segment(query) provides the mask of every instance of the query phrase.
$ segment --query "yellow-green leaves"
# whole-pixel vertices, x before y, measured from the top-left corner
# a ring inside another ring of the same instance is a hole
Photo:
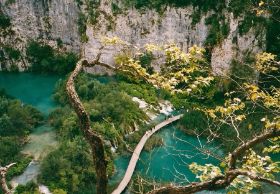
[[[182,50],[180,48],[173,44],[166,46],[166,48],[164,50],[166,58],[166,62],[167,64],[171,64],[176,63],[176,65],[182,65],[188,63],[189,58],[188,57],[186,53],[182,52]]]
[[[222,172],[220,168],[211,164],[207,164],[203,166],[198,164],[194,162],[195,163],[190,164],[189,167],[192,172],[198,176],[195,177],[201,180],[199,181],[207,181],[212,179],[218,176],[222,175]]]
[[[174,44],[163,45],[147,44],[141,49],[137,48],[133,48],[133,52],[129,49],[128,44],[117,37],[109,38],[106,37],[101,40],[104,45],[123,45],[125,49],[124,49],[115,56],[116,69],[136,79],[142,78],[153,85],[158,88],[163,88],[170,91],[172,93],[179,93],[194,94],[202,92],[202,89],[211,85],[214,79],[212,75],[209,66],[207,66],[205,57],[204,56],[205,50],[197,46],[194,46],[190,48],[188,53],[183,52],[179,47]],[[155,64],[161,66],[161,71],[150,73],[143,67],[137,57],[142,56],[147,52],[151,54],[151,65]]]
[[[272,55],[274,54],[263,52],[265,53],[258,54],[256,58],[256,68],[259,72],[264,73],[268,73],[273,71],[277,71],[278,70],[280,65],[275,61],[276,57],[276,55]]]
[[[270,143],[273,144],[269,146],[264,148],[263,151],[263,153],[279,153],[280,151],[280,137],[278,137],[270,139]]]
[[[241,121],[245,119],[246,118],[245,115],[241,114],[237,114],[237,111],[243,110],[245,107],[245,103],[243,102],[238,98],[234,98],[233,100],[231,99],[227,100],[224,104],[224,106],[216,106],[216,108],[214,109],[206,109],[205,112],[207,114],[213,119],[217,118],[218,117],[220,119],[228,118],[232,118],[237,121]]]
[[[162,50],[162,47],[158,45],[152,44],[146,44],[144,47],[146,51],[150,52],[154,53],[153,52]]]
[[[276,109],[280,109],[280,89],[278,88],[272,87],[272,89],[270,93],[264,91],[260,89],[257,85],[251,84],[244,84],[244,87],[247,92],[247,98],[254,102],[258,102],[264,104],[265,107],[270,108]]]
[[[101,42],[102,44],[107,46],[112,45],[126,45],[127,43],[118,37],[114,36],[116,37],[103,37],[101,38]]]

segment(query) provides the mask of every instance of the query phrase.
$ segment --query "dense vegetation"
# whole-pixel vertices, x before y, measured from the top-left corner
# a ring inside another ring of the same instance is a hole
[[[92,128],[102,135],[106,142],[107,157],[109,161],[108,170],[110,177],[114,171],[112,160],[113,156],[110,150],[112,146],[117,148],[117,153],[126,153],[128,148],[133,149],[148,127],[144,121],[148,119],[145,113],[138,108],[138,104],[132,101],[131,96],[136,96],[143,99],[152,104],[156,105],[161,94],[156,92],[156,89],[146,84],[129,82],[118,76],[110,78],[102,77],[96,77],[91,75],[83,74],[79,76],[76,84],[77,90],[90,116],[92,123]],[[92,159],[89,147],[82,136],[79,127],[77,118],[73,111],[69,108],[68,99],[65,93],[65,81],[61,81],[57,85],[56,93],[54,95],[54,99],[63,106],[50,114],[49,119],[50,124],[56,129],[60,144],[59,148],[48,155],[44,160],[42,164],[42,173],[40,177],[40,181],[49,186],[53,190],[58,189],[62,189],[68,193],[87,193],[94,189],[95,171],[92,165]],[[161,144],[161,140],[156,138],[145,148],[150,150],[153,146]],[[125,135],[135,130],[137,125],[140,130],[130,135]]]
[[[109,162],[108,169],[109,176],[113,175],[114,169],[112,162],[114,155],[111,149],[117,149],[118,154],[134,147],[148,127],[146,123],[147,116],[130,97],[135,96],[143,99],[150,104],[156,106],[160,98],[169,99],[177,108],[189,110],[179,124],[183,130],[187,126],[187,132],[193,134],[199,134],[219,141],[227,153],[233,151],[236,147],[260,133],[279,126],[279,83],[268,77],[266,68],[280,62],[275,62],[275,57],[266,54],[257,59],[256,65],[260,82],[255,85],[256,71],[250,66],[242,67],[238,61],[233,61],[230,76],[231,81],[226,89],[219,86],[223,80],[217,77],[213,77],[204,57],[203,50],[196,47],[191,49],[189,54],[182,53],[178,47],[172,45],[162,48],[153,45],[151,50],[146,50],[137,58],[129,56],[122,58],[120,54],[115,58],[118,67],[125,63],[132,70],[136,69],[136,74],[124,78],[123,74],[118,74],[108,80],[101,77],[95,77],[84,74],[80,75],[76,83],[76,88],[90,117],[93,129],[105,139],[106,155]],[[96,174],[92,165],[93,161],[89,147],[80,131],[77,116],[69,106],[68,98],[65,93],[65,80],[58,83],[54,98],[62,107],[53,112],[49,118],[49,122],[56,130],[60,144],[58,149],[51,152],[44,160],[41,167],[42,172],[39,178],[40,182],[49,186],[54,193],[89,193],[95,188]],[[20,161],[16,169],[9,172],[16,175],[29,160],[20,155],[20,149],[31,129],[39,124],[42,116],[35,110],[3,95],[0,99],[0,146],[5,149],[0,155],[0,164],[4,165],[11,162]],[[36,42],[30,42],[26,53],[32,65],[31,70],[35,72],[68,73],[72,70],[77,59],[75,55],[71,53],[64,54],[58,53],[48,45]],[[249,0],[244,1],[230,1],[230,9],[235,17],[246,15],[239,27],[239,35],[245,35],[253,26],[264,24],[269,26],[267,39],[269,51],[279,54],[278,26],[275,20],[265,20],[261,17],[255,17],[249,9],[257,2]],[[266,152],[279,152],[279,143],[277,138],[269,143],[276,142],[274,147],[267,147],[263,149],[268,143],[257,145],[256,152],[248,149],[243,159],[237,162],[240,169],[245,170],[252,168],[254,173],[273,179],[273,174],[280,171],[274,162],[267,156]],[[200,18],[200,13],[212,10],[217,12],[225,7],[224,1],[214,1],[206,3],[202,1],[175,1],[171,0],[145,1],[124,1],[127,5],[139,8],[154,8],[160,11],[165,5],[180,6],[187,6],[191,4],[196,8],[196,17]],[[229,34],[229,26],[222,14],[212,14],[206,20],[206,24],[211,26],[205,45],[210,49],[215,45],[220,43]],[[201,181],[205,181],[224,176],[233,167],[223,162],[221,168],[209,165],[205,167],[195,164],[189,166]],[[164,50],[166,56],[163,71],[156,75],[152,67],[153,58],[153,49],[160,51]],[[237,184],[231,186],[245,193],[258,186],[254,181],[237,179]],[[38,193],[37,186],[34,182],[17,189],[17,193]],[[149,141],[146,147],[147,150],[163,142],[156,137],[153,141]],[[81,15],[80,20],[80,33],[85,35],[85,16]],[[10,54],[15,59],[19,57],[19,53],[7,46],[5,52]],[[94,23],[97,18],[97,13],[91,8],[90,17]],[[272,76],[279,76],[279,69],[274,67]],[[255,63],[254,59],[247,58],[246,65]],[[140,130],[130,135],[128,133],[136,131],[138,126]],[[145,79],[152,84],[144,83]],[[157,85],[156,90],[151,84]],[[114,10],[118,9],[114,3]],[[248,74],[253,75],[248,79]],[[230,156],[224,160],[228,161]],[[170,90],[172,94],[166,91]]]
[[[2,13],[1,9],[0,11],[0,28],[4,29],[9,27],[11,24],[10,18]]]
[[[11,26],[11,21],[9,17],[10,16],[8,16],[4,13],[2,9],[3,9],[1,3],[0,5],[0,31],[5,29]]]
[[[10,170],[8,176],[9,180],[12,176],[20,174],[29,163],[30,162],[30,158],[23,155],[20,152],[27,141],[27,137],[30,133],[34,127],[38,126],[42,122],[43,118],[42,114],[34,108],[28,105],[24,104],[18,100],[13,99],[9,97],[2,91],[0,93],[0,146],[1,150],[0,155],[0,165],[3,166],[15,162],[18,164]]]
[[[28,59],[31,64],[31,70],[32,72],[43,73],[52,73],[65,74],[73,70],[74,67],[77,60],[77,55],[73,53],[69,52],[58,52],[60,51],[54,49],[50,46],[41,42],[32,41],[28,43],[26,52]]]
[[[142,8],[147,8],[159,10],[162,8],[166,7],[168,5],[178,7],[183,7],[187,6],[192,5],[195,7],[196,7],[204,12],[206,12],[210,10],[215,10],[217,11],[225,7],[225,1],[223,0],[213,0],[209,1],[199,0],[187,0],[189,1],[181,0],[130,0],[132,1],[126,0],[122,0],[125,5],[128,6],[133,6],[139,9]]]

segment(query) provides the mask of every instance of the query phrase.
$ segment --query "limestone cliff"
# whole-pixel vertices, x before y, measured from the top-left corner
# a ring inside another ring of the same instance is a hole
[[[16,62],[21,69],[28,65],[24,58],[24,52],[26,44],[29,40],[36,40],[40,39],[43,40],[49,44],[55,46],[57,41],[61,41],[68,49],[78,52],[80,44],[80,37],[78,31],[77,21],[79,14],[79,8],[73,0],[61,0],[57,1],[45,0],[16,0],[12,2],[8,0],[0,0],[2,12],[11,19],[11,28],[9,34],[1,37],[1,42],[20,50],[23,56],[22,59]],[[11,61],[7,61],[6,65],[10,65]],[[1,64],[2,67],[5,64]]]
[[[117,36],[139,47],[144,44],[149,43],[177,43],[183,50],[187,51],[189,47],[195,44],[203,47],[210,30],[211,26],[204,21],[213,13],[210,11],[203,14],[198,22],[193,23],[192,15],[196,9],[191,6],[180,8],[175,8],[167,6],[164,11],[160,13],[154,10],[149,9],[143,10],[138,10],[134,8],[123,9],[120,13],[115,14],[112,10],[112,2],[108,0],[102,0],[97,8],[98,14],[95,24],[88,24],[86,32],[88,39],[87,43],[81,43],[77,22],[80,10],[86,15],[89,10],[85,4],[79,7],[74,0],[62,0],[58,1],[42,0],[17,0],[9,5],[5,5],[6,0],[0,0],[5,13],[11,18],[14,35],[12,37],[2,39],[2,41],[11,42],[23,52],[25,44],[29,39],[36,39],[41,38],[54,45],[57,39],[61,39],[64,44],[70,49],[78,52],[80,46],[84,47],[85,56],[89,58],[94,58],[100,46],[99,39],[103,36]],[[238,32],[239,24],[242,19],[241,17],[233,17],[233,13],[229,13],[225,10],[223,14],[225,15],[225,20],[229,25],[229,33],[217,44],[211,48],[211,65],[216,73],[222,74],[227,72],[233,59],[242,59],[243,54],[253,54],[264,49],[265,30],[256,33],[254,28],[241,36]],[[113,48],[109,48],[104,51],[101,59],[109,63],[113,64],[113,60],[112,56],[118,51]],[[95,69],[94,71],[102,72],[102,69]],[[21,61],[17,63],[24,67]]]
[[[210,11],[202,16],[199,22],[193,24],[192,19],[192,15],[195,9],[191,6],[184,8],[175,8],[167,7],[163,13],[158,13],[157,11],[153,10],[140,11],[135,9],[129,9],[120,14],[114,15],[109,3],[104,0],[100,7],[100,14],[98,22],[94,26],[90,25],[87,28],[87,36],[89,37],[89,41],[85,44],[85,53],[86,57],[91,58],[95,56],[100,46],[99,41],[101,36],[117,36],[126,41],[140,47],[147,43],[155,43],[159,44],[164,43],[177,43],[183,50],[187,51],[189,47],[196,45],[203,46],[207,38],[211,25],[206,25],[205,19],[212,14]],[[242,60],[243,55],[254,54],[264,49],[265,45],[263,44],[265,37],[265,31],[257,34],[255,29],[251,29],[248,33],[240,35],[238,32],[239,23],[243,18],[234,18],[232,13],[225,12],[226,20],[230,28],[227,37],[214,47],[211,51],[211,64],[215,73],[220,74],[227,73],[233,59],[238,59]],[[118,51],[112,48],[108,48],[102,56],[101,59],[105,62],[113,64],[113,60],[112,56]],[[94,71],[105,71],[99,68]]]

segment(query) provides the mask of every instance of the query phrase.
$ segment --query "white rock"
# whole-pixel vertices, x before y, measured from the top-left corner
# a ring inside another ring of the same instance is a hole
[[[39,185],[39,192],[42,194],[52,194],[48,188],[48,187],[43,185]]]

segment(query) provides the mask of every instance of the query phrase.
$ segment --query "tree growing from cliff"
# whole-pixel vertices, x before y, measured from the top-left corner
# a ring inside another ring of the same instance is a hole
[[[80,126],[85,138],[91,147],[97,178],[97,193],[103,194],[106,193],[108,180],[106,171],[107,163],[102,137],[91,128],[91,122],[89,116],[84,107],[76,91],[74,82],[76,77],[82,72],[84,67],[91,67],[99,65],[117,72],[121,72],[134,79],[141,79],[158,87],[166,89],[175,92],[199,93],[201,88],[210,84],[213,78],[210,74],[209,68],[203,56],[203,49],[196,47],[191,48],[188,54],[182,52],[179,48],[174,45],[165,45],[161,46],[151,45],[146,45],[143,52],[141,54],[137,55],[127,53],[130,47],[130,45],[115,37],[113,38],[104,38],[102,41],[102,46],[100,47],[100,51],[97,55],[95,61],[89,62],[85,59],[81,59],[76,65],[75,69],[71,74],[67,82],[66,88],[69,99],[80,121]],[[159,73],[149,74],[140,64],[137,58],[147,52],[154,52],[156,51],[160,51],[164,54],[160,59],[166,58],[164,64],[166,67]],[[123,47],[123,52],[116,56],[115,60],[116,62],[116,67],[100,62],[100,58],[103,50],[106,46],[111,46],[120,45]],[[184,88],[188,88],[185,91]]]
[[[228,94],[230,96],[223,106],[218,106],[213,109],[206,109],[202,110],[211,120],[211,124],[209,130],[214,137],[219,136],[219,132],[221,124],[225,124],[235,131],[236,137],[240,142],[239,146],[234,149],[223,162],[223,168],[212,165],[201,166],[194,163],[189,166],[192,171],[197,175],[201,182],[191,183],[190,185],[177,187],[173,185],[157,188],[150,193],[191,193],[206,190],[216,190],[229,187],[246,192],[258,186],[257,182],[264,182],[279,186],[279,182],[274,180],[273,173],[279,172],[279,168],[278,163],[273,161],[270,157],[261,155],[252,150],[256,145],[268,142],[272,144],[264,148],[263,153],[272,152],[278,152],[280,131],[279,110],[279,89],[272,86],[270,91],[266,91],[250,82],[241,86],[244,98],[242,100],[232,92]],[[214,80],[211,70],[204,57],[204,50],[195,46],[189,49],[187,54],[183,52],[175,45],[159,45],[149,44],[140,49],[132,46],[116,37],[111,38],[103,38],[99,53],[96,56],[95,60],[89,62],[85,59],[81,59],[77,64],[75,69],[71,74],[67,83],[67,91],[70,101],[76,112],[80,121],[80,126],[85,138],[91,146],[97,177],[97,193],[106,193],[107,187],[106,159],[102,137],[97,134],[91,127],[89,117],[77,94],[74,81],[77,76],[85,67],[102,66],[107,68],[116,72],[120,72],[133,79],[140,79],[153,85],[158,88],[163,88],[173,93],[182,93],[188,95],[194,95],[198,97],[203,93],[203,89],[211,85]],[[268,115],[261,120],[265,123],[262,132],[247,139],[241,139],[239,132],[239,126],[246,119],[245,108],[247,102],[266,109]],[[279,69],[279,62],[275,61],[275,56],[266,53],[258,56],[256,67],[259,72],[266,74]],[[101,52],[108,46],[122,46],[121,51],[115,57],[115,66],[104,63],[100,60],[103,53]],[[158,72],[150,71],[149,73],[141,64],[138,58],[145,53],[150,53],[153,57],[153,63],[164,67]],[[277,116],[271,119],[271,115]]]

